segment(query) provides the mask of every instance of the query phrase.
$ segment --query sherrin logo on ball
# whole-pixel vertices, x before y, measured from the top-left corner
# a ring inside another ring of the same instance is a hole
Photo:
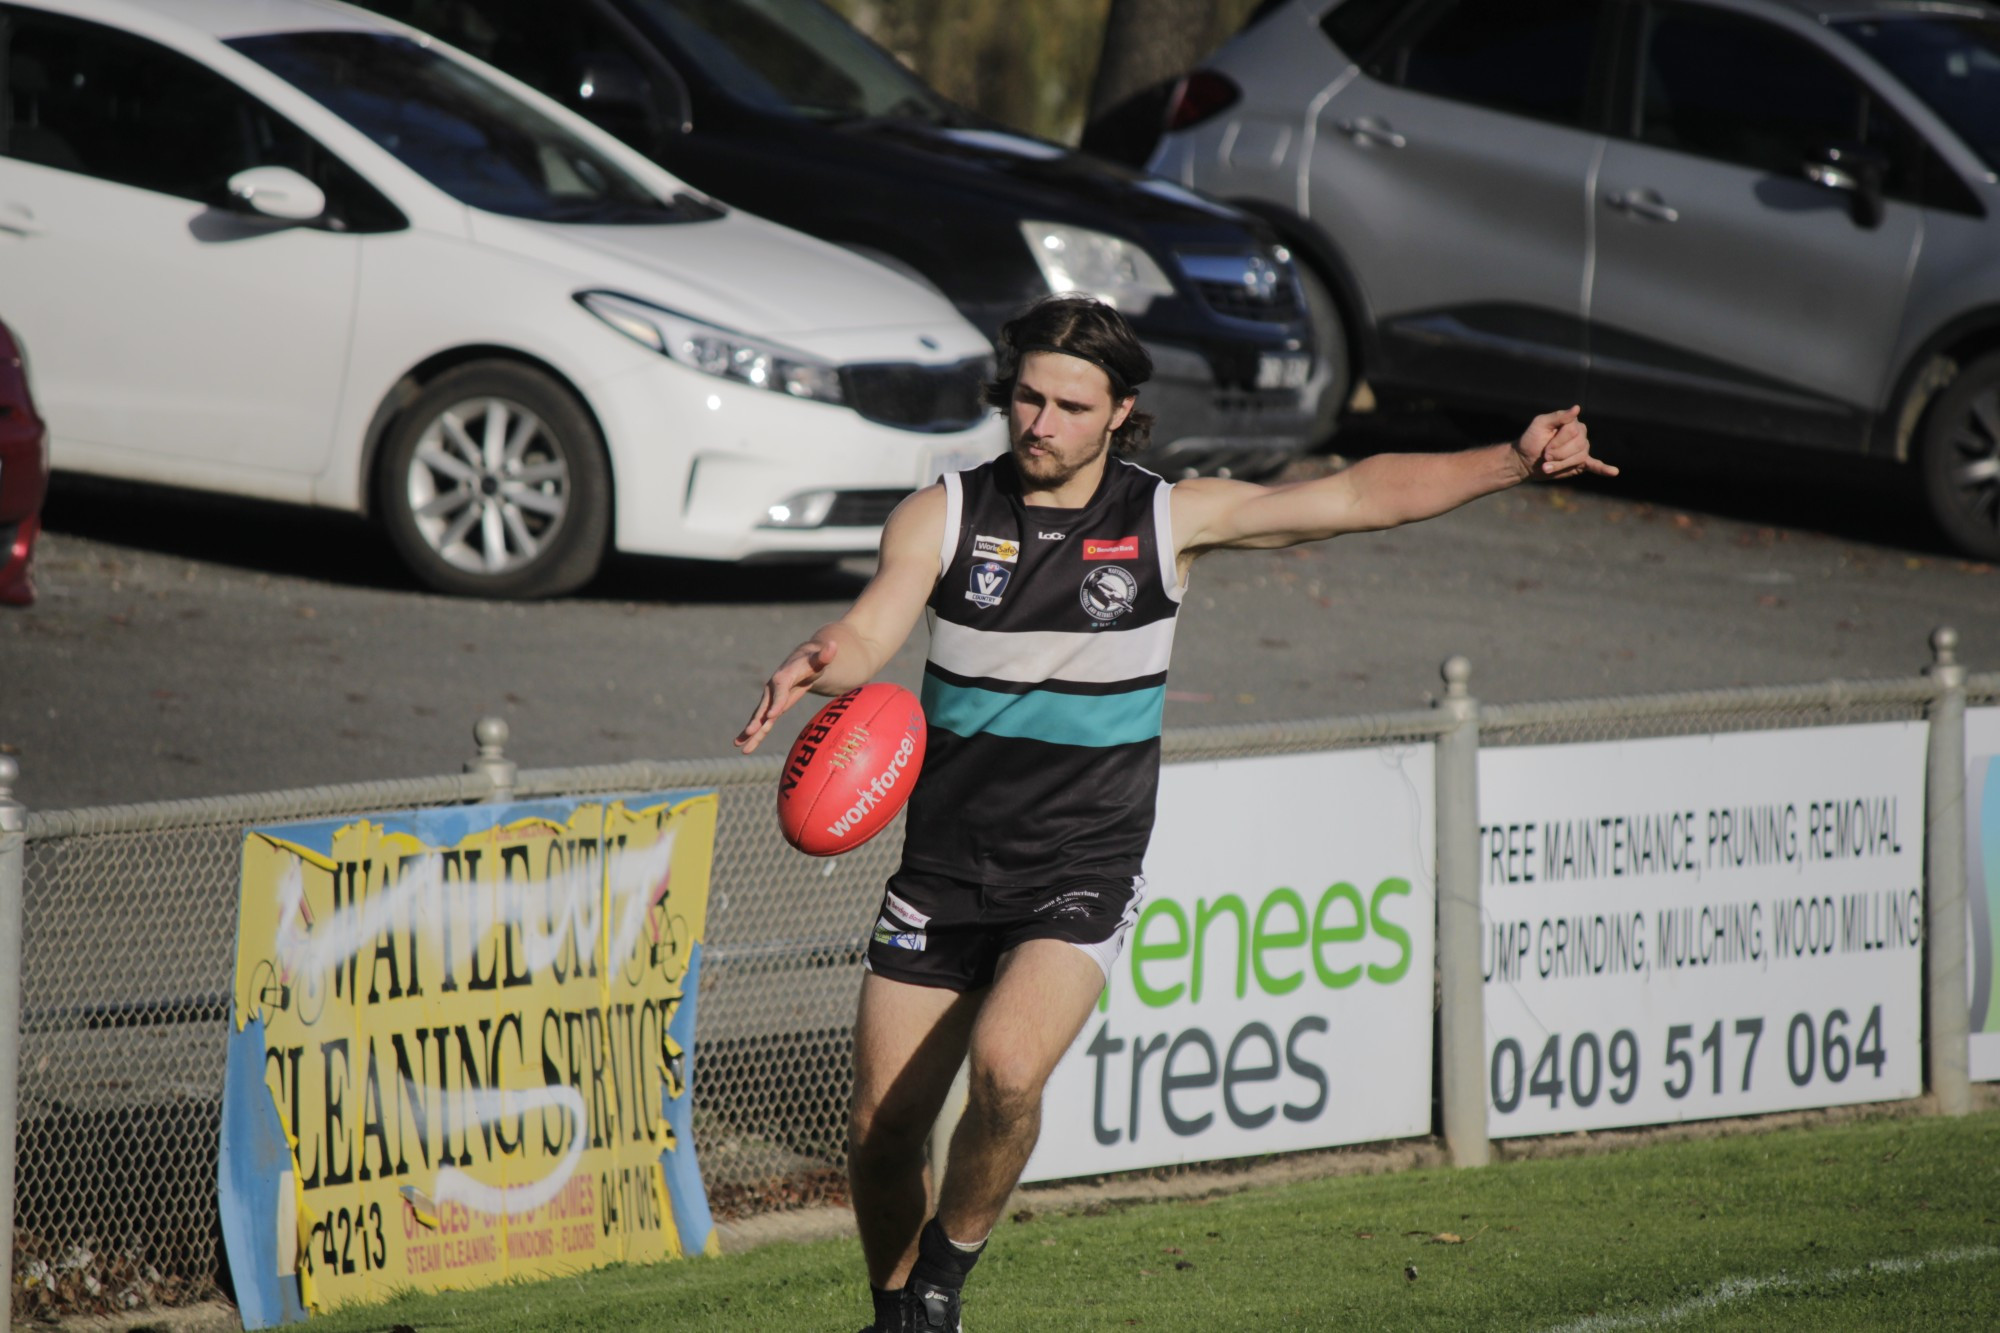
[[[811,856],[830,856],[854,849],[882,831],[902,809],[920,769],[925,749],[926,726],[920,703],[910,691],[888,682],[873,682],[834,698],[805,726],[790,750],[780,779],[777,802],[780,829],[790,845]]]

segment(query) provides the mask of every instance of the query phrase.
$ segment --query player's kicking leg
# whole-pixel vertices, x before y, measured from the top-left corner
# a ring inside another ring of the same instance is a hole
[[[875,1331],[900,1333],[904,1326],[903,1293],[929,1204],[929,1176],[925,1153],[928,1136],[960,1065],[984,990],[964,992],[902,982],[871,973],[864,976],[855,1029],[855,1088],[849,1140],[849,1171],[852,1202],[876,1309]]]
[[[937,1216],[924,1226],[908,1276],[906,1327],[913,1333],[960,1329],[960,1295],[965,1282],[1039,1138],[1043,1087],[1054,1068],[1081,1029],[1106,982],[1098,959],[1075,944],[1034,938],[1004,954],[970,1032],[968,1102],[952,1140]]]

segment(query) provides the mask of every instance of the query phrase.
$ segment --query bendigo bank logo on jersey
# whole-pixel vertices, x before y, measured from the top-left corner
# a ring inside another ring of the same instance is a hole
[[[1092,568],[1084,577],[1080,591],[1081,604],[1088,615],[1101,624],[1107,625],[1132,612],[1139,591],[1137,581],[1127,570],[1116,566]]]
[[[1135,535],[1116,539],[1086,538],[1082,546],[1082,558],[1087,561],[1114,560],[1118,559],[1137,560],[1140,554],[1139,537]]]
[[[972,566],[970,574],[970,587],[964,597],[981,607],[991,607],[999,603],[1009,580],[1011,571],[1004,565],[993,561],[985,561]]]

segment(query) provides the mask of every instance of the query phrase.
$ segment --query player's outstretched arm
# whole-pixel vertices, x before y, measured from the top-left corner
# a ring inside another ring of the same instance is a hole
[[[1181,553],[1197,554],[1206,549],[1283,547],[1352,532],[1384,529],[1440,515],[1477,498],[1530,479],[1558,479],[1583,475],[1617,475],[1618,469],[1593,456],[1579,408],[1536,416],[1516,442],[1446,454],[1384,454],[1366,458],[1337,474],[1303,483],[1271,487],[1213,479],[1194,479],[1174,487],[1174,522]]]
[[[942,486],[932,485],[903,500],[885,525],[877,572],[855,602],[839,619],[822,627],[792,651],[767,680],[755,709],[733,743],[746,755],[755,751],[776,720],[808,692],[834,696],[867,682],[890,660],[914,628],[939,574],[939,550],[943,534],[945,499]]]

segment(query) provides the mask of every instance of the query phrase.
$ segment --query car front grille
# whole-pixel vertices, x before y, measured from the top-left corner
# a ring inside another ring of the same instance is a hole
[[[1229,318],[1264,323],[1285,323],[1300,319],[1303,313],[1297,283],[1289,261],[1271,253],[1183,254],[1176,257],[1204,304],[1215,312]]]
[[[983,384],[993,371],[990,357],[973,357],[953,365],[933,366],[904,363],[851,365],[841,368],[841,378],[848,404],[867,420],[903,429],[924,432],[962,431],[977,422],[987,410],[982,401]]]
[[[822,526],[829,527],[878,527],[883,525],[896,505],[909,494],[908,490],[877,489],[845,491],[838,492]]]
[[[1300,317],[1300,308],[1292,284],[1282,283],[1276,291],[1267,296],[1243,285],[1214,282],[1199,282],[1197,287],[1204,302],[1219,314],[1238,319],[1274,323],[1290,322]]]

